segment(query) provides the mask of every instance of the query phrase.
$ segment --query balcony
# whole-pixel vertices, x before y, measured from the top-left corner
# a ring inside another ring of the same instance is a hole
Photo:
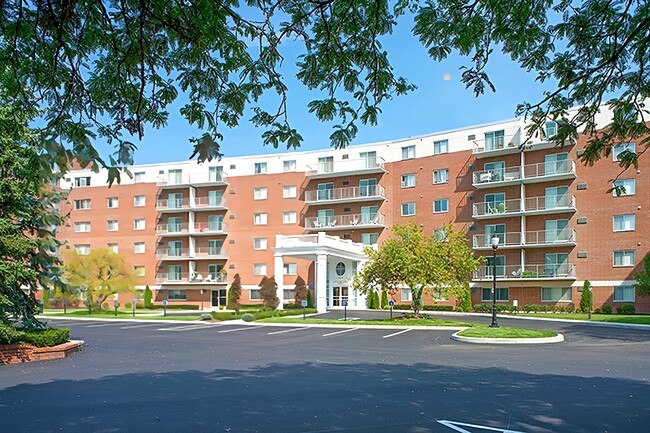
[[[509,131],[504,131],[504,135],[500,136],[496,136],[486,139],[473,140],[473,147],[472,152],[476,158],[486,158],[494,156],[519,153],[521,151],[519,147],[521,143],[521,131],[519,127],[515,130]]]
[[[188,224],[158,224],[156,227],[156,234],[163,236],[178,236],[188,234]]]
[[[523,181],[525,183],[534,183],[561,180],[577,178],[576,169],[576,163],[572,160],[564,160],[562,161],[557,161],[526,165],[524,167],[523,174],[524,172]]]
[[[208,235],[223,234],[227,234],[227,225],[222,222],[218,222],[214,223],[193,223],[191,234],[197,236]]]
[[[191,186],[195,187],[208,186],[227,186],[226,176],[228,175],[224,172],[219,172],[217,173],[202,173],[186,174],[164,177],[160,177],[156,184],[162,189],[169,189],[187,187]]]
[[[189,199],[158,199],[156,203],[156,210],[160,212],[181,212],[185,210],[189,209]]]
[[[496,276],[498,281],[525,281],[548,280],[575,280],[575,266],[572,264],[556,264],[552,265],[538,264],[530,264],[523,266],[518,265],[504,266],[496,266]],[[483,265],[478,271],[474,273],[473,281],[493,281],[493,267],[490,265]]]
[[[566,229],[564,230],[527,231],[524,235],[524,240],[522,243],[522,237],[520,232],[497,233],[500,240],[499,249],[510,249],[526,247],[551,247],[576,246],[576,232],[572,229]],[[473,241],[473,249],[478,250],[492,250],[490,242],[492,233],[475,234],[472,239]]]
[[[524,198],[524,214],[529,215],[537,215],[559,213],[576,212],[576,203],[575,196],[571,195],[546,195],[548,196]]]
[[[495,201],[485,202],[481,202],[473,204],[472,211],[473,218],[477,219],[500,218],[512,216],[517,216],[522,214],[521,203],[521,199],[512,199],[499,202]]]
[[[192,209],[196,211],[213,210],[227,210],[226,204],[224,199],[211,199],[208,197],[196,197],[193,204]]]
[[[325,231],[353,229],[374,228],[384,228],[384,214],[376,213],[378,214],[350,214],[328,217],[313,217],[305,218],[305,229],[311,231]]]
[[[181,224],[158,224],[156,227],[156,234],[162,236],[182,236],[190,234],[196,236],[222,234],[226,234],[227,230],[225,223],[195,223],[191,225],[185,223]]]
[[[193,258],[198,260],[201,259],[214,259],[223,260],[227,259],[227,254],[225,249],[221,247],[197,247],[195,251]]]
[[[159,284],[171,285],[202,284],[227,284],[227,278],[226,274],[221,273],[207,274],[204,278],[200,273],[196,273],[192,276],[186,273],[158,273],[156,276],[156,283]]]
[[[327,190],[313,190],[305,192],[305,202],[312,205],[317,204],[344,203],[353,202],[372,201],[385,200],[385,191],[383,186],[379,185],[373,185],[371,186],[338,188]]]
[[[190,258],[190,250],[186,248],[161,248],[156,251],[156,258],[159,260],[185,260]]]
[[[482,170],[473,173],[473,186],[478,189],[491,188],[516,184],[520,183],[522,177],[520,167],[512,167],[504,169]]]
[[[308,170],[305,177],[312,179],[319,179],[346,176],[385,173],[383,158],[379,157],[373,158],[351,159],[345,160],[320,162],[314,166],[307,166]]]

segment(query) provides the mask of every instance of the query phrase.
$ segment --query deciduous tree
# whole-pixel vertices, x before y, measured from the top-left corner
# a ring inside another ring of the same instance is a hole
[[[635,286],[636,292],[639,296],[646,296],[650,295],[650,254],[646,254],[643,260],[643,266],[644,270],[637,273],[636,276],[636,282]]]
[[[301,276],[297,276],[295,281],[294,294],[294,299],[296,307],[300,307],[303,300],[307,300],[309,290],[304,280]]]

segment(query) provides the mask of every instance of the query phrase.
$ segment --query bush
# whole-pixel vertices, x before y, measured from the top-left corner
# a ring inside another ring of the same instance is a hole
[[[124,304],[124,308],[127,309],[132,309],[132,303],[128,302]]]
[[[244,322],[251,322],[255,320],[255,316],[252,316],[254,315],[250,313],[246,313],[242,315],[241,318]]]
[[[603,314],[612,314],[613,310],[612,306],[605,304],[607,305],[603,305],[601,309]]]
[[[46,329],[28,332],[25,333],[24,342],[38,347],[50,347],[65,343],[65,342],[69,341],[70,335],[70,329],[64,328],[60,328],[58,329]]]
[[[387,309],[388,307],[388,298],[387,291],[384,289],[382,289],[381,296],[381,301],[380,308],[383,309]]]
[[[149,286],[147,285],[144,292],[144,308],[151,308],[153,307],[152,298],[152,292]]]
[[[567,313],[571,313],[575,312],[575,305],[572,303],[570,303],[566,305],[566,311]]]
[[[595,314],[601,314],[602,312],[600,308],[595,308],[594,311]]]
[[[487,304],[476,304],[473,306],[473,310],[476,312],[481,312],[486,313],[491,311],[491,305]]]
[[[200,315],[199,319],[202,320],[211,320],[213,318],[212,314],[208,313],[204,313]]]
[[[108,303],[105,303],[101,304],[101,309],[104,310],[108,310],[109,308],[109,307]]]
[[[624,304],[622,305],[621,305],[616,308],[617,314],[620,314],[631,315],[635,314],[635,306],[632,304]]]
[[[422,310],[427,311],[453,311],[454,307],[451,305],[424,305],[422,309]]]
[[[19,330],[10,325],[0,324],[0,344],[16,344],[22,342],[25,336],[25,332]]]
[[[409,304],[395,304],[393,307],[394,310],[409,310],[411,309],[411,305]]]

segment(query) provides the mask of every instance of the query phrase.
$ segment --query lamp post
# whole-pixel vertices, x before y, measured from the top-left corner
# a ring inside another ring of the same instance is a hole
[[[496,255],[500,240],[498,236],[494,234],[491,239],[491,245],[493,249],[493,267],[492,271],[493,275],[492,301],[492,321],[490,327],[496,328],[499,327],[497,320],[496,295]]]

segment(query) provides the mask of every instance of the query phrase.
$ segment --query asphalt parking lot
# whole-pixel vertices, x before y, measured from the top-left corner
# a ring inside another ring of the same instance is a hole
[[[62,360],[0,367],[0,417],[3,432],[129,432],[133,431],[284,432],[526,432],[645,432],[650,424],[650,330],[593,327],[575,324],[526,322],[526,326],[560,330],[565,334],[565,343],[529,346],[489,346],[464,344],[449,340],[453,331],[323,328],[170,322],[149,323],[121,321],[49,320],[54,326],[71,326],[73,337],[86,340],[85,350]]]

